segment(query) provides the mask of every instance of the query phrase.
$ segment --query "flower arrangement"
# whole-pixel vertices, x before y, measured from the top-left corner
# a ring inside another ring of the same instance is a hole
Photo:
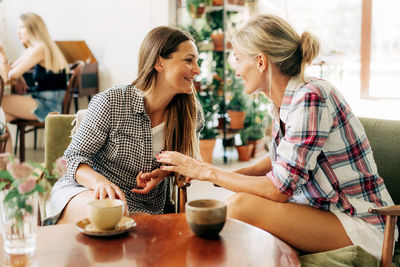
[[[66,171],[66,160],[62,158],[57,159],[53,166],[53,171],[51,172],[38,163],[26,162],[21,162],[17,159],[15,159],[8,153],[0,154],[0,188],[3,199],[3,203],[0,203],[3,211],[3,221],[6,217],[9,220],[10,234],[24,239],[25,236],[24,223],[25,218],[33,215],[37,207],[29,200],[37,193],[44,198],[49,191],[50,187],[49,181],[53,180],[62,176]]]

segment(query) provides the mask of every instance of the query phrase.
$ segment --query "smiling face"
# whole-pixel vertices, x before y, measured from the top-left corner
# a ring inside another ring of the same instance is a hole
[[[19,38],[21,42],[24,46],[27,46],[29,44],[28,33],[27,35],[27,30],[24,24],[20,19],[17,26],[17,35]]]
[[[265,69],[260,70],[259,65],[259,61],[257,57],[252,57],[242,52],[236,48],[234,48],[234,54],[236,62],[236,75],[242,78],[244,82],[244,85],[246,94],[253,94],[261,91],[266,92],[267,81],[265,73]]]
[[[198,54],[197,49],[195,45],[192,41],[184,41],[178,46],[178,50],[170,55],[170,58],[162,58],[161,56],[159,61],[155,67],[159,74],[161,79],[165,82],[168,87],[173,89],[174,94],[184,93],[188,94],[193,92],[193,81],[196,75],[200,74],[200,69],[197,63],[198,58]]]

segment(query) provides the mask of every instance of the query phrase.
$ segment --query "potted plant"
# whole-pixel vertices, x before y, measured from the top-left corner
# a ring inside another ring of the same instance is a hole
[[[208,5],[210,5],[210,1],[208,0],[187,0],[187,7],[190,15],[194,18],[199,18],[203,15],[205,11],[205,7]]]
[[[200,135],[200,151],[204,162],[212,163],[212,155],[215,144],[215,139],[218,133],[214,126],[214,118],[217,111],[217,103],[215,97],[212,93],[212,90],[208,89],[207,90],[201,91],[197,94],[198,99],[203,109],[204,119],[204,127]]]
[[[234,76],[231,80],[230,88],[231,86],[232,97],[227,107],[227,111],[229,115],[230,119],[230,128],[233,129],[240,129],[244,128],[244,122],[246,114],[247,102],[246,96],[243,93],[243,87],[242,82],[235,77]]]
[[[238,152],[238,160],[241,161],[246,161],[250,160],[251,155],[253,147],[253,144],[249,144],[248,141],[249,136],[250,132],[249,129],[242,129],[240,132],[241,145],[239,145],[235,146]]]

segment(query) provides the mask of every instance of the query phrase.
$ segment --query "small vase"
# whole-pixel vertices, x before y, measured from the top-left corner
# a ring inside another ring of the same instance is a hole
[[[7,254],[28,254],[34,252],[36,248],[36,236],[38,209],[38,196],[36,192],[28,196],[21,196],[22,201],[25,201],[25,208],[18,208],[14,205],[12,205],[8,202],[4,203],[4,199],[7,194],[7,190],[0,192],[0,212],[3,231],[4,249]]]

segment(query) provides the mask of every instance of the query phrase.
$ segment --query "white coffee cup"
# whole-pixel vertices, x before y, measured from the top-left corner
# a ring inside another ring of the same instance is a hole
[[[113,229],[118,224],[121,219],[123,215],[124,209],[124,202],[120,200],[116,199],[104,199],[100,200],[93,200],[87,204],[87,211],[89,220],[93,224],[98,228],[104,230]]]

